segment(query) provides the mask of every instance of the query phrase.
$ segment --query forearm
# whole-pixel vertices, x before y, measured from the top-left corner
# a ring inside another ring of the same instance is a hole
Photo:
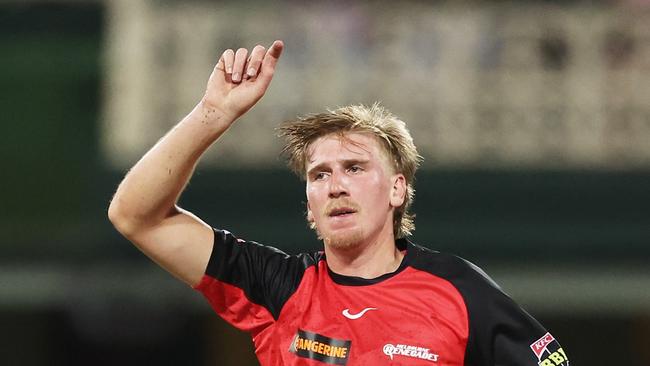
[[[257,45],[248,57],[248,51],[242,47],[235,53],[229,49],[224,52],[210,75],[204,96],[199,104],[149,151],[135,165],[120,184],[109,208],[109,218],[120,232],[130,238],[134,238],[138,233],[149,232],[165,220],[179,212],[175,204],[189,180],[200,157],[227,129],[236,119],[247,111],[263,96],[271,81],[277,61],[281,54],[284,44],[280,41],[275,41],[266,53],[264,47]],[[140,245],[145,240],[140,238]]]
[[[109,216],[118,229],[127,233],[141,227],[155,225],[176,212],[175,204],[190,179],[196,165],[202,155],[226,130],[233,122],[232,118],[224,115],[218,110],[199,103],[191,112],[148,151],[132,168],[119,186],[109,208]]]

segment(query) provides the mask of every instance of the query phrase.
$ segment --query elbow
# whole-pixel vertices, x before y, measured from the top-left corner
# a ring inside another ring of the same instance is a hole
[[[141,233],[145,232],[158,225],[164,220],[166,216],[161,216],[149,211],[140,211],[140,208],[121,201],[118,197],[114,197],[108,208],[108,218],[117,231],[130,240],[131,240]],[[176,213],[173,210],[169,215]]]
[[[133,217],[133,215],[129,215],[123,206],[124,205],[119,204],[117,199],[114,198],[109,206],[108,211],[108,218],[117,231],[119,232],[127,238],[133,235],[137,230],[136,220]]]

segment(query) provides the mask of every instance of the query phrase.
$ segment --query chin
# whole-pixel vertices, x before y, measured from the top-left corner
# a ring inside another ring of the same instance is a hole
[[[364,237],[362,230],[358,229],[352,230],[344,230],[340,232],[335,232],[328,235],[319,235],[323,240],[325,245],[331,248],[336,249],[353,249],[360,245]]]

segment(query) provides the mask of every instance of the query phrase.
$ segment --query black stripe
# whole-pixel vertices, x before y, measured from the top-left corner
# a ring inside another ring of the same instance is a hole
[[[268,309],[277,321],[281,310],[286,302],[297,289],[307,268],[317,263],[319,253],[311,254],[289,255],[274,247],[262,245],[256,242],[240,240],[228,231],[215,229],[213,250],[206,271],[207,275],[221,281],[242,289],[249,300]]]

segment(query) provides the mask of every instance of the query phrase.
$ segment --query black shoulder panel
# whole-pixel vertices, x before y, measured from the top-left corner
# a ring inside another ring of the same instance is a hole
[[[412,267],[446,279],[456,287],[463,297],[467,308],[469,325],[469,335],[466,352],[465,364],[473,366],[537,366],[544,359],[530,348],[548,333],[544,327],[502,291],[498,285],[481,269],[468,261],[452,255],[439,253],[410,243],[409,250],[409,262]],[[553,366],[569,366],[566,356],[557,341],[553,340],[553,344],[546,349],[546,357],[557,351],[557,361],[563,356],[564,361]]]
[[[319,259],[319,253],[311,254],[289,255],[276,248],[265,246],[255,242],[238,239],[228,231],[214,229],[215,237],[213,249],[206,271],[207,275],[221,281],[242,289],[249,300],[267,308],[276,320],[283,306],[289,298],[297,289],[307,268],[316,264]]]

